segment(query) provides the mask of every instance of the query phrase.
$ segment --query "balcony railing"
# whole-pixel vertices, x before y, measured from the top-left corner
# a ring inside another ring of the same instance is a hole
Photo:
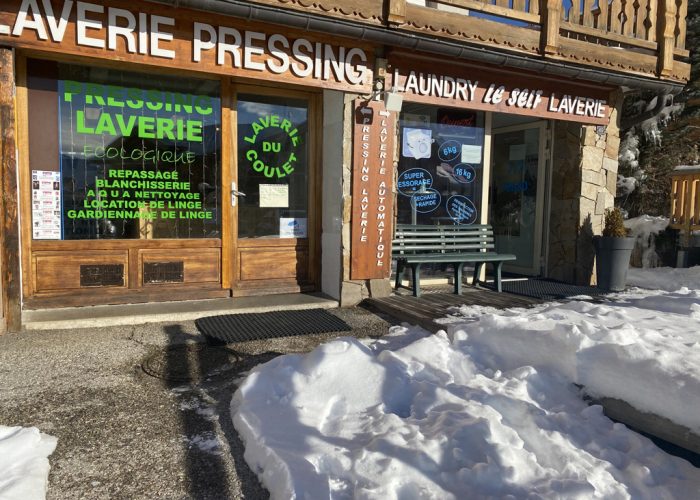
[[[689,54],[685,48],[687,0],[409,0],[252,0],[255,2],[345,19],[404,32],[425,34],[432,37],[477,44],[554,60],[683,83],[688,80],[690,67],[687,61]]]
[[[687,0],[437,0],[433,1],[411,0],[388,0],[388,22],[399,28],[431,32],[435,35],[470,39],[500,45],[512,49],[580,63],[607,66],[617,70],[653,74],[661,78],[684,81],[688,78],[689,66],[681,60],[689,56],[685,48]]]

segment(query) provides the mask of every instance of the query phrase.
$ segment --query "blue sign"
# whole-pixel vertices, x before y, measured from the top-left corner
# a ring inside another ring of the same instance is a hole
[[[449,162],[455,159],[461,155],[461,143],[454,140],[450,140],[445,142],[439,147],[438,152],[439,159],[443,161]]]
[[[476,173],[475,169],[471,165],[464,163],[455,166],[453,170],[453,176],[457,182],[466,184],[470,183],[474,181],[476,177]]]
[[[412,168],[401,173],[398,178],[397,184],[397,188],[400,193],[405,196],[410,197],[417,192],[426,190],[432,186],[433,179],[430,173],[426,170],[418,168]]]
[[[439,192],[432,188],[428,188],[425,193],[415,193],[411,199],[411,205],[417,212],[424,213],[428,213],[433,211],[441,204],[441,196]]]
[[[527,180],[522,182],[514,183],[506,183],[502,184],[502,191],[510,193],[516,193],[523,192],[527,191],[529,186]]]
[[[447,212],[450,217],[456,224],[467,225],[473,224],[477,218],[477,210],[471,200],[465,196],[461,195],[453,195],[448,199],[446,204]]]

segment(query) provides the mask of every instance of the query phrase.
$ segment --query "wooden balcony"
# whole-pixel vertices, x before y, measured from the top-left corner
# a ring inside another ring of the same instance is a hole
[[[589,66],[599,69],[682,83],[688,81],[690,66],[687,61],[689,54],[685,48],[687,0],[396,0],[256,0],[252,2],[385,27],[390,30],[482,46],[553,61]]]

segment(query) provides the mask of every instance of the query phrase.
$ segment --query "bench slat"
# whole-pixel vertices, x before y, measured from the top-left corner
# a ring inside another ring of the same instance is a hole
[[[493,234],[493,230],[483,229],[477,230],[465,230],[457,231],[453,230],[449,231],[429,231],[425,230],[419,231],[405,231],[397,230],[395,234],[398,237],[427,236],[428,237],[438,235],[444,235],[448,237],[462,235],[479,236],[484,235]]]
[[[482,249],[488,249],[495,248],[495,244],[464,244],[444,246],[436,245],[413,245],[402,248],[399,244],[392,249],[398,252],[433,252],[440,253],[444,252],[451,253],[459,253],[458,250],[474,250],[475,252]]]
[[[479,228],[492,229],[492,225],[488,224],[457,225],[423,225],[401,224],[397,224],[396,227],[397,230],[437,230],[435,229],[444,230],[454,230],[477,229]]]
[[[399,256],[398,258],[409,263],[427,263],[431,262],[442,263],[467,262],[482,262],[505,261],[515,260],[517,256],[510,254],[486,253],[478,253],[474,252],[465,254],[452,254],[428,255],[424,254],[408,255]]]
[[[445,237],[447,238],[431,237],[420,238],[410,237],[398,238],[394,240],[397,244],[430,243],[436,243],[449,244],[454,242],[457,243],[467,243],[485,241],[491,242],[495,239],[491,236],[483,236],[479,237],[475,236],[464,237],[460,236],[458,237]]]

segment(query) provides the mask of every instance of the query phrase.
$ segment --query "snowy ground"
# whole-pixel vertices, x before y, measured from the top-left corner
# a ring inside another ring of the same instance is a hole
[[[696,266],[691,268],[655,268],[651,269],[633,268],[628,268],[627,283],[629,286],[669,291],[675,291],[684,287],[693,290],[700,290],[700,266]]]
[[[56,438],[42,433],[36,428],[10,427],[0,426],[0,500],[29,500],[45,498],[49,471],[49,464],[48,457],[54,450],[56,446]]]
[[[633,290],[615,297],[616,303],[596,304],[586,300],[545,304],[532,309],[491,310],[486,308],[466,308],[445,321],[446,332],[432,335],[418,328],[396,327],[390,335],[379,340],[340,339],[328,343],[305,355],[284,355],[256,368],[245,380],[231,402],[234,424],[246,444],[246,460],[275,498],[501,498],[511,495],[515,498],[697,498],[700,494],[700,469],[661,451],[651,441],[604,417],[600,406],[587,406],[574,383],[585,385],[587,392],[624,399],[640,409],[651,411],[700,432],[700,307],[700,285],[697,290],[680,289],[674,292]]]

